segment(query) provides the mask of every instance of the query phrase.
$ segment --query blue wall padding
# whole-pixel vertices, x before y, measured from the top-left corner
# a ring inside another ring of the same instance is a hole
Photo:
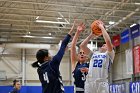
[[[21,93],[42,93],[42,89],[41,86],[22,86],[20,92]],[[12,89],[14,87],[10,86],[0,86],[0,93],[9,93]],[[65,93],[74,93],[74,87],[72,86],[65,86],[64,89],[65,89]]]

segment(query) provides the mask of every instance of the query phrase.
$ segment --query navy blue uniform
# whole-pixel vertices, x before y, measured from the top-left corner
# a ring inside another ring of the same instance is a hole
[[[74,83],[76,88],[79,88],[84,89],[84,84],[86,80],[86,77],[87,73],[85,73],[87,72],[83,73],[79,70],[84,67],[90,68],[89,67],[89,63],[82,63],[81,65],[79,61],[76,65],[76,66],[73,72],[73,76],[75,80]],[[76,93],[85,93],[83,92],[78,91],[80,92],[78,92],[76,89]]]
[[[20,93],[20,91],[15,88],[12,88],[14,89],[10,92],[8,93]]]
[[[62,82],[62,77],[60,75],[59,66],[65,51],[65,49],[67,45],[70,40],[71,36],[68,34],[62,42],[61,46],[57,54],[53,57],[51,61],[47,62],[44,62],[37,70],[39,77],[40,80],[42,84],[42,93],[64,93],[64,88]]]

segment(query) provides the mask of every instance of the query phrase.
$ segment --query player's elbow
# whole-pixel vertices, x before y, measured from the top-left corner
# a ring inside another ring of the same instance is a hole
[[[71,47],[75,47],[76,45],[75,41],[74,43],[73,41],[71,44]]]
[[[72,45],[71,48],[74,49],[76,47]]]
[[[81,43],[80,46],[81,49],[84,49],[86,47],[85,44]]]
[[[108,43],[107,46],[109,52],[111,52],[113,50],[113,46],[112,43]]]

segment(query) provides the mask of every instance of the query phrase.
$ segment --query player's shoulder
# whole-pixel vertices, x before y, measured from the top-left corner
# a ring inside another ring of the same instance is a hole
[[[115,55],[115,51],[113,50],[111,51],[107,51],[105,52],[109,55]]]
[[[41,64],[37,70],[37,71],[41,71],[46,69],[49,65],[51,63],[47,62],[43,62],[45,63]]]
[[[79,66],[80,64],[80,62],[78,60],[76,63],[76,66]]]
[[[88,65],[89,65],[90,62],[88,61],[83,64]]]
[[[43,62],[45,63],[41,64],[40,68],[42,68],[48,66],[50,63],[50,61],[46,62]]]

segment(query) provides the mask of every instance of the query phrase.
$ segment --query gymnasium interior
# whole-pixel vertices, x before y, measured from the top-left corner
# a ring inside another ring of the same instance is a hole
[[[88,36],[91,31],[91,23],[95,20],[101,20],[105,25],[105,27],[111,38],[115,51],[115,58],[113,63],[109,72],[109,89],[110,93],[140,93],[140,0],[0,0],[0,93],[8,93],[13,87],[13,80],[19,80],[21,84],[21,88],[20,93],[42,93],[41,88],[41,84],[38,77],[37,69],[31,67],[31,64],[36,61],[35,53],[40,49],[48,49],[51,56],[54,56],[57,52],[63,39],[72,27],[74,20],[76,20],[77,24],[81,22],[85,23],[86,29],[82,33],[79,38],[77,44],[77,51],[81,42]],[[65,90],[66,93],[74,93],[74,88],[72,72],[70,56],[70,52],[71,40],[69,43],[69,49],[65,51],[65,54],[63,58],[60,66],[60,70]],[[88,44],[91,50],[96,50],[105,42],[102,36],[92,40]],[[75,26],[74,30],[73,36],[76,31],[76,27]]]

